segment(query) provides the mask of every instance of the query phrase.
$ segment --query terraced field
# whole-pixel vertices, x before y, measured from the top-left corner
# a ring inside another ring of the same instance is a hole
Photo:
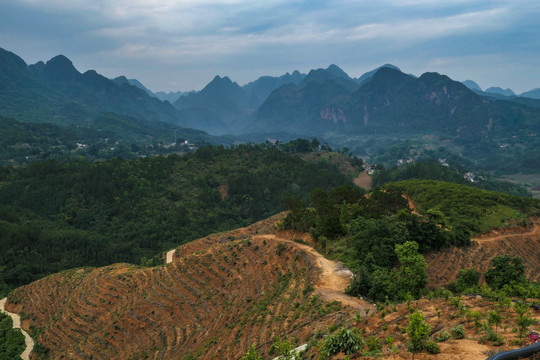
[[[272,232],[275,217],[247,228],[209,236],[178,248],[173,263],[153,268],[144,268],[126,264],[117,264],[98,269],[86,268],[72,270],[53,275],[16,290],[8,299],[7,308],[22,315],[24,328],[29,329],[34,338],[48,352],[51,359],[189,359],[193,358],[216,359],[237,359],[245,353],[250,344],[257,344],[260,352],[267,353],[273,337],[284,335],[297,337],[301,342],[318,330],[353,317],[353,307],[341,307],[340,303],[324,301],[314,291],[320,273],[312,255],[296,246],[277,241],[271,237],[256,235]]]
[[[459,270],[465,268],[474,268],[483,274],[491,265],[491,260],[494,256],[507,254],[513,256],[518,256],[523,259],[526,269],[526,274],[529,279],[535,281],[540,281],[540,246],[540,220],[536,219],[533,226],[529,228],[519,228],[496,231],[473,238],[471,247],[465,248],[451,248],[441,251],[428,254],[426,260],[428,264],[429,286],[434,287],[442,286],[455,279]]]

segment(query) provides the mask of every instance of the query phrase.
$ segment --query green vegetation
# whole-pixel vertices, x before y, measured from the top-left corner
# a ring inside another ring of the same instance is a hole
[[[524,335],[530,326],[536,324],[536,319],[531,316],[532,315],[528,304],[516,302],[514,305],[514,309],[516,313],[517,317],[517,323],[519,330],[519,339],[523,338]]]
[[[5,314],[0,312],[0,360],[11,360],[19,358],[21,353],[25,350],[25,341],[24,337],[22,333],[19,329],[13,329],[12,327],[13,325],[12,320],[9,316]]]
[[[492,260],[492,267],[485,272],[486,283],[493,289],[500,289],[504,286],[518,284],[527,282],[525,275],[525,267],[522,259],[517,256],[512,257],[508,255],[497,255]]]
[[[329,357],[337,354],[340,352],[347,354],[352,354],[362,349],[363,342],[359,332],[359,328],[354,328],[353,330],[342,328],[334,334],[328,335],[325,339],[322,346],[321,351],[323,355]]]
[[[216,138],[197,130],[183,128],[167,123],[149,123],[136,119],[112,113],[107,113],[97,117],[91,125],[68,125],[60,126],[47,123],[25,123],[0,116],[0,165],[24,164],[47,159],[55,159],[61,161],[72,161],[83,158],[90,161],[121,157],[125,159],[156,155],[161,155],[179,152],[192,152],[193,147],[211,143],[231,143],[227,140],[222,138]],[[173,144],[176,135],[177,144]],[[187,138],[189,143],[184,143]]]
[[[0,254],[0,293],[63,269],[84,266],[100,266],[116,262],[127,262],[146,265],[161,263],[160,252],[178,245],[212,233],[245,226],[281,211],[284,199],[293,196],[306,200],[309,196],[309,189],[319,186],[329,189],[351,182],[344,176],[302,161],[298,157],[273,149],[263,149],[256,146],[243,145],[230,149],[219,147],[204,147],[192,155],[144,158],[129,161],[118,159],[96,163],[81,161],[62,163],[51,160],[33,163],[21,168],[0,168],[0,244],[4,249]]]
[[[297,198],[287,198],[286,205],[291,211],[281,224],[283,228],[311,232],[321,250],[329,256],[342,261],[356,274],[347,291],[350,295],[363,296],[379,302],[405,300],[408,296],[419,297],[423,293],[426,282],[425,262],[420,253],[432,250],[439,250],[449,246],[469,246],[470,234],[488,231],[497,227],[515,225],[529,225],[529,216],[540,214],[540,201],[532,199],[472,188],[468,186],[440,181],[418,180],[408,180],[402,182],[386,184],[384,188],[376,188],[367,195],[357,188],[343,187],[337,188],[330,192],[320,189],[312,190],[309,205]],[[461,272],[456,282],[450,285],[453,291],[460,292],[477,285],[479,274],[469,269]],[[419,214],[411,213],[405,194],[415,201]],[[521,293],[535,294],[524,288],[522,283]]]
[[[456,293],[460,293],[464,292],[468,289],[475,288],[478,284],[481,274],[477,271],[471,268],[466,269],[462,269],[458,271],[458,275],[456,280],[448,284],[447,286],[452,292]]]
[[[340,187],[329,193],[322,189],[313,189],[309,208],[299,200],[290,199],[287,203],[291,211],[281,226],[285,228],[310,231],[321,248],[328,256],[336,258],[346,263],[357,275],[348,290],[349,294],[366,296],[377,301],[402,301],[409,292],[418,297],[425,285],[425,263],[418,251],[443,248],[451,245],[466,246],[469,242],[468,229],[446,230],[438,226],[435,220],[410,213],[407,200],[399,192],[391,190],[375,189],[366,197],[358,188]],[[399,260],[402,266],[400,270],[391,269]]]
[[[375,173],[373,177],[373,186],[382,185],[388,182],[394,182],[412,179],[437,180],[451,182],[487,190],[491,190],[519,196],[530,196],[530,194],[524,187],[505,181],[497,181],[492,179],[486,174],[478,173],[468,176],[475,176],[467,179],[465,174],[472,174],[466,168],[454,162],[446,163],[444,167],[439,161],[431,159],[427,159],[421,161],[400,166],[396,166],[388,169],[381,167]]]
[[[425,321],[423,313],[419,311],[415,311],[415,312],[409,315],[409,324],[406,329],[406,331],[410,339],[410,343],[408,343],[408,349],[413,355],[413,360],[416,353],[426,349],[430,331],[432,327]],[[432,345],[430,348],[433,350],[435,349]],[[429,351],[435,353],[435,352]]]
[[[270,349],[270,355],[276,354],[278,355],[277,359],[282,360],[299,360],[300,356],[297,351],[294,351],[294,345],[292,341],[288,339],[277,338],[272,345]]]
[[[535,199],[514,196],[493,191],[482,190],[458,184],[440,181],[426,180],[408,180],[395,183],[389,183],[384,186],[387,191],[393,191],[405,194],[415,201],[418,212],[429,217],[438,223],[455,231],[468,230],[473,234],[484,233],[496,228],[514,226],[525,226],[530,224],[529,217],[535,217],[540,215],[540,201]]]
[[[465,336],[465,329],[463,325],[461,324],[458,325],[450,329],[450,331],[454,337],[454,338],[459,339],[463,339]]]
[[[251,344],[247,352],[244,356],[242,356],[241,360],[262,360],[262,356],[259,356],[253,344]]]

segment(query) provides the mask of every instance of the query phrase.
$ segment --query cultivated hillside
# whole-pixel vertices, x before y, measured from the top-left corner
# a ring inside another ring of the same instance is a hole
[[[102,268],[79,268],[53,275],[18,289],[10,295],[7,309],[22,314],[24,328],[29,329],[37,342],[35,358],[69,359],[239,359],[252,343],[265,360],[275,358],[269,354],[274,337],[296,339],[298,345],[308,343],[307,356],[320,356],[324,351],[325,335],[333,333],[340,328],[358,330],[365,342],[361,348],[366,358],[411,359],[411,354],[406,350],[408,318],[411,311],[421,311],[430,327],[430,337],[439,341],[440,354],[434,355],[425,353],[416,354],[415,359],[468,359],[481,360],[496,352],[519,347],[527,343],[518,339],[517,314],[510,302],[499,302],[472,296],[454,296],[443,291],[414,302],[375,308],[370,304],[342,294],[350,275],[342,266],[321,256],[308,245],[313,240],[306,234],[275,231],[275,223],[284,216],[280,214],[248,227],[209,236],[181,246],[175,250],[172,262],[162,266],[148,268],[117,264]],[[502,322],[489,333],[498,332],[498,340],[488,340],[481,324],[494,309],[502,315]],[[451,329],[463,325],[464,339],[455,338]],[[539,310],[531,309],[529,315],[539,320]],[[440,273],[447,271],[438,266]]]
[[[523,259],[527,277],[532,281],[540,281],[540,255],[540,226],[538,218],[531,227],[523,228],[518,227],[505,230],[498,230],[472,238],[472,246],[465,248],[454,247],[438,252],[426,254],[426,260],[428,264],[429,286],[434,288],[442,286],[455,279],[460,269],[473,268],[483,274],[490,266],[492,258],[497,255],[519,256]]]
[[[9,298],[8,309],[24,314],[24,327],[31,330],[40,346],[37,352],[48,353],[48,358],[95,359],[136,359],[140,358],[169,359],[237,359],[245,353],[250,344],[256,344],[262,352],[267,353],[275,336],[284,335],[298,337],[302,343],[310,335],[335,323],[339,324],[353,316],[353,308],[323,299],[329,288],[319,289],[318,283],[328,284],[316,257],[293,242],[276,239],[270,234],[277,217],[243,229],[212,235],[180,247],[174,261],[164,266],[145,268],[124,264],[117,264],[102,268],[83,268],[71,270],[48,277],[16,290]],[[372,306],[351,298],[355,311]]]

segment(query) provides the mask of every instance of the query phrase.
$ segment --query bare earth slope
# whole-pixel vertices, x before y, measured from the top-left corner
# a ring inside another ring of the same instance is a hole
[[[248,228],[212,235],[180,247],[173,262],[164,266],[145,268],[124,264],[118,264],[96,269],[76,269],[53,275],[16,290],[9,298],[7,309],[24,315],[23,328],[35,330],[33,334],[38,343],[48,349],[50,358],[91,359],[178,359],[194,357],[209,359],[236,359],[245,353],[250,344],[255,343],[266,354],[275,335],[286,334],[297,337],[302,341],[317,330],[352,317],[355,309],[323,300],[333,300],[327,291],[333,291],[344,286],[348,275],[332,262],[320,267],[317,257],[308,246],[278,238],[268,233],[277,218],[273,218]],[[355,299],[349,299],[356,309],[370,305]],[[328,287],[321,280],[324,276],[338,285]],[[265,236],[253,235],[264,231]],[[343,274],[345,281],[338,281]]]
[[[507,254],[513,256],[520,256],[524,261],[527,277],[531,280],[536,281],[540,281],[540,246],[540,220],[536,219],[532,227],[528,228],[520,228],[499,232],[497,231],[479,236],[472,239],[472,245],[467,248],[452,248],[426,255],[426,260],[428,264],[429,286],[434,287],[442,286],[455,279],[459,270],[465,268],[473,268],[479,271],[483,274],[491,265],[491,260],[494,256]]]

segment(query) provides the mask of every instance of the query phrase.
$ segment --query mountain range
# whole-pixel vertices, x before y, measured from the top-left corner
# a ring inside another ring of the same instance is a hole
[[[447,150],[480,162],[495,162],[500,156],[527,160],[532,170],[540,160],[530,156],[538,146],[537,130],[540,126],[540,100],[534,99],[539,89],[524,93],[531,98],[515,95],[510,89],[490,88],[484,91],[473,81],[458,82],[438,73],[425,73],[418,77],[401,72],[395,65],[387,64],[354,79],[335,64],[323,69],[314,69],[305,74],[295,71],[277,77],[265,76],[242,86],[225,76],[217,76],[201,90],[187,93],[153,93],[137,80],[121,76],[111,80],[91,70],[81,74],[67,57],[59,55],[46,62],[27,65],[20,57],[6,50],[0,50],[0,115],[27,122],[45,122],[63,126],[72,125],[100,129],[108,124],[103,118],[103,114],[116,114],[108,118],[131,119],[123,123],[138,123],[136,131],[124,124],[124,130],[116,126],[116,133],[135,132],[140,139],[153,135],[139,129],[161,123],[166,136],[174,131],[189,128],[198,129],[214,135],[233,134],[227,138],[247,140],[297,136],[322,138],[335,146],[346,146],[356,154],[368,156],[400,141],[417,139],[421,146],[426,146],[426,138],[447,140]],[[223,143],[223,139],[206,136],[209,142]],[[157,96],[170,99],[163,102]]]

